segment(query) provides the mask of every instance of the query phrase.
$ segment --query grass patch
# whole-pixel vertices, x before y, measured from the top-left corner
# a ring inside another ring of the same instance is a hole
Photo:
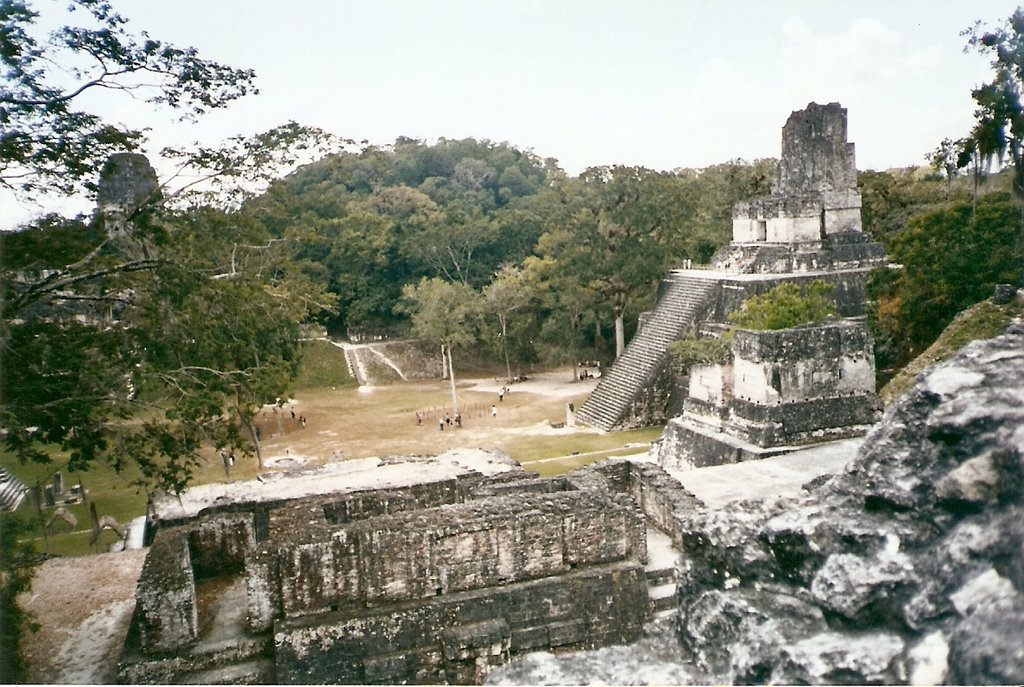
[[[646,444],[626,446],[614,449],[546,459],[523,463],[525,469],[536,472],[542,477],[551,477],[563,475],[575,469],[613,457],[632,455],[646,451]]]
[[[573,454],[589,454],[600,453],[598,460],[613,452],[621,454],[643,452],[649,443],[661,435],[664,426],[654,426],[635,430],[597,434],[574,434],[566,436],[527,436],[517,437],[507,442],[503,448],[512,458],[525,465],[541,460],[546,460],[559,457],[574,458]],[[637,445],[626,448],[626,444]]]
[[[933,344],[896,374],[878,393],[886,406],[890,405],[906,392],[921,373],[933,366],[949,359],[964,346],[972,341],[991,338],[1002,333],[1014,318],[1024,316],[1024,302],[1018,298],[1005,305],[995,305],[989,300],[978,303],[963,311],[954,319]]]
[[[98,517],[110,516],[123,525],[146,512],[148,497],[144,490],[131,483],[138,474],[131,470],[118,474],[106,463],[98,463],[80,473],[69,473],[64,469],[68,459],[58,448],[50,446],[44,449],[50,455],[51,463],[20,463],[15,457],[4,451],[0,451],[0,464],[29,487],[39,485],[41,489],[52,483],[55,472],[62,472],[65,494],[71,487],[81,485],[85,488],[89,501],[95,503]],[[92,523],[90,509],[85,501],[68,505],[57,498],[57,505],[65,508],[78,522],[74,528],[62,520],[56,520],[49,536],[44,536],[44,525],[52,516],[55,509],[43,507],[41,516],[37,516],[37,510],[33,497],[29,493],[19,511],[30,516],[33,522],[32,542],[38,551],[56,555],[71,556],[95,553],[97,548],[89,545]],[[207,483],[226,480],[220,459],[210,449],[196,473],[196,483]],[[253,479],[258,471],[253,460],[239,462],[232,470],[232,479]],[[103,531],[100,536],[98,551],[106,551],[119,537],[112,531]]]
[[[302,356],[299,372],[293,383],[293,389],[354,388],[358,385],[349,373],[343,350],[324,340],[308,340],[302,342],[301,348]]]

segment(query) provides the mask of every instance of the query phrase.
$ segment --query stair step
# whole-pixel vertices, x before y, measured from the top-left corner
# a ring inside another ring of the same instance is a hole
[[[650,587],[655,587],[669,583],[675,584],[675,571],[672,567],[655,570],[650,570],[646,571],[646,578],[647,582]]]
[[[620,421],[635,399],[667,359],[667,344],[677,338],[692,324],[701,308],[705,305],[715,283],[715,279],[706,279],[670,272],[669,285],[651,314],[621,356],[605,374],[580,409],[577,418],[584,423],[609,431]]]
[[[668,583],[655,586],[649,586],[648,593],[650,598],[654,601],[666,598],[666,597],[675,599],[676,587],[675,581]]]
[[[668,609],[664,609],[654,610],[652,614],[652,619],[656,620],[660,620],[674,616],[677,614],[677,609],[675,607]]]
[[[676,607],[677,607],[675,594],[650,600],[650,606],[652,613],[657,613],[663,611],[675,611]]]
[[[180,684],[234,684],[238,685],[261,684],[274,684],[276,680],[276,667],[274,659],[268,658],[258,658],[242,662],[194,672],[183,677]]]

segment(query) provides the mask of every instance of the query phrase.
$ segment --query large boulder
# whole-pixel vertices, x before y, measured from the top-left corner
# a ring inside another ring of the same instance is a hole
[[[731,682],[854,683],[944,682],[983,684],[1024,682],[1024,326],[1015,323],[1003,336],[969,345],[948,362],[925,373],[869,434],[856,459],[839,475],[810,486],[805,496],[791,501],[748,501],[723,510],[699,509],[680,517],[686,522],[679,594],[681,641],[699,669]]]

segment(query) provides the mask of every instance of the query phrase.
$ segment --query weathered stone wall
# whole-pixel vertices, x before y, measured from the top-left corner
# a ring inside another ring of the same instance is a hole
[[[738,242],[766,242],[791,243],[824,239],[834,234],[861,231],[861,200],[857,186],[854,145],[846,141],[847,131],[846,110],[837,103],[826,105],[810,103],[806,109],[793,112],[783,128],[781,157],[777,166],[770,196],[737,204],[733,211],[733,241]]]
[[[636,640],[650,614],[646,574],[646,524],[627,470],[620,489],[608,490],[606,477],[541,479],[520,469],[485,475],[478,472],[400,487],[226,504],[205,495],[195,497],[194,516],[183,528],[159,528],[139,586],[139,609],[119,669],[123,680],[177,682],[233,680],[292,682],[420,682],[479,683],[490,666],[506,662],[513,653],[534,649],[585,648]],[[195,574],[210,578],[196,589]],[[245,595],[244,616],[235,605]]]
[[[97,193],[97,203],[102,211],[112,209],[129,213],[145,202],[155,200],[159,191],[159,183],[154,169],[145,155],[137,153],[115,153],[107,158],[101,170]]]
[[[673,541],[678,544],[681,531],[680,516],[704,505],[658,464],[617,459],[609,459],[573,471],[566,476],[567,480],[578,488],[608,491],[628,497],[642,513],[646,521],[668,534]]]
[[[626,418],[619,424],[618,429],[628,429],[666,422],[671,417],[681,411],[686,394],[686,389],[680,382],[678,371],[673,363],[669,361],[659,369],[648,384],[632,399]]]
[[[725,431],[737,438],[760,447],[792,446],[863,435],[877,419],[880,413],[880,405],[875,395],[860,395],[845,397],[823,398],[802,402],[793,402],[775,406],[768,406],[736,400],[731,403],[729,421]]]
[[[178,651],[193,644],[198,637],[198,610],[196,600],[195,584],[186,531],[173,529],[162,531],[155,539],[141,571],[136,590],[136,614],[141,649],[144,653],[153,654]]]
[[[253,517],[247,514],[235,514],[204,518],[186,529],[192,568],[197,579],[216,577],[243,572],[246,557],[255,545],[255,535]]]
[[[1024,434],[1024,325],[1016,324],[1002,338],[970,344],[952,360],[925,373],[869,434],[856,459],[842,474],[808,485],[806,495],[784,500],[749,501],[726,508],[681,510],[682,558],[679,580],[680,637],[687,651],[714,682],[757,683],[1019,684],[1024,681]]]
[[[835,303],[838,316],[846,318],[865,316],[865,305],[867,301],[866,282],[869,270],[864,268],[842,272],[831,272],[804,274],[790,274],[774,279],[753,279],[741,277],[726,277],[708,316],[708,321],[724,323],[728,321],[728,315],[742,307],[743,303],[754,295],[760,295],[784,283],[794,283],[803,288],[817,279],[833,287],[828,297]]]
[[[683,441],[696,433],[724,433],[760,448],[801,444],[862,434],[877,418],[880,406],[874,391],[874,360],[872,339],[863,320],[843,320],[827,324],[774,331],[735,330],[731,343],[732,361],[729,365],[696,366],[692,371],[683,418],[691,423],[682,433],[674,426],[673,445],[689,455],[685,460],[706,465],[709,457],[731,463],[751,453],[726,444],[714,450],[710,456],[701,456],[723,437]],[[662,441],[662,451],[669,446]],[[681,461],[671,463],[681,468]]]
[[[635,511],[602,494],[568,491],[545,494],[517,494],[384,516],[337,527],[326,537],[310,534],[318,525],[308,520],[309,508],[275,511],[271,531],[304,533],[260,547],[251,568],[250,616],[263,618],[269,609],[278,609],[287,618],[348,607],[427,597],[565,573],[576,567],[646,555],[646,551],[635,551],[642,522]],[[279,589],[280,599],[266,599],[265,594],[275,595]]]
[[[379,610],[340,612],[280,621],[274,626],[278,682],[285,684],[305,683],[396,684],[404,683],[477,682],[488,666],[520,652],[552,648],[579,649],[633,641],[640,636],[647,614],[647,587],[643,568],[634,562],[619,562],[568,572],[561,577],[511,583],[494,589],[465,591],[454,594],[391,605]]]
[[[848,395],[873,395],[875,387],[873,341],[864,322],[843,321],[821,326],[808,326],[776,331],[757,332],[746,330],[736,330],[731,345],[733,352],[733,397],[753,404],[766,405],[782,404]],[[691,380],[691,397],[694,388]]]
[[[838,102],[824,105],[811,102],[805,109],[792,112],[782,130],[781,154],[772,188],[772,195],[789,196],[826,192],[857,192],[857,174],[854,149],[854,144],[847,142],[847,111]]]

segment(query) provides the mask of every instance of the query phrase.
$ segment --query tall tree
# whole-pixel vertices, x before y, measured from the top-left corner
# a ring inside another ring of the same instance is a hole
[[[478,294],[470,287],[460,282],[448,282],[438,278],[423,278],[419,283],[403,286],[403,301],[396,306],[397,311],[411,316],[413,333],[418,338],[438,344],[442,359],[442,368],[450,382],[453,412],[458,412],[458,404],[453,357],[453,349],[475,341],[474,318],[478,311]]]
[[[663,193],[663,175],[643,168],[618,166],[607,168],[590,168],[579,177],[590,201],[590,214],[577,215],[580,221],[575,228],[576,238],[589,244],[595,272],[592,286],[604,297],[612,312],[615,331],[616,357],[620,357],[625,347],[625,314],[631,298],[640,293],[650,292],[666,266],[666,253],[661,248],[660,242],[671,215],[665,210],[668,200]]]
[[[170,192],[145,192],[122,199],[87,223],[45,221],[1,237],[3,312],[0,340],[4,368],[0,416],[6,446],[24,460],[48,461],[48,447],[58,446],[74,470],[103,459],[119,469],[135,465],[147,489],[182,490],[188,483],[204,444],[252,446],[242,438],[247,409],[283,394],[297,353],[297,325],[309,312],[329,303],[320,290],[293,271],[281,244],[236,210],[238,195],[221,193],[218,210],[200,207],[211,199],[186,182]],[[201,60],[194,48],[178,49],[127,29],[127,21],[101,0],[80,0],[72,5],[73,16],[85,15],[91,25],[60,27],[43,44],[32,35],[38,15],[18,0],[1,3],[4,75],[0,169],[4,185],[28,193],[73,193],[97,189],[96,172],[109,151],[130,149],[143,139],[138,131],[107,123],[77,106],[84,94],[130,94],[168,106],[187,118],[224,105],[252,89],[252,73]],[[259,136],[233,139],[218,148],[195,148],[179,159],[207,179],[252,184],[294,158],[295,153],[323,141],[320,132],[289,124]],[[78,64],[73,87],[53,72],[60,62]]]
[[[968,40],[968,46],[982,54],[991,56],[992,80],[975,89],[972,94],[978,106],[975,112],[976,124],[970,135],[978,154],[984,158],[995,159],[998,163],[1008,159],[1014,170],[1012,192],[1018,203],[1024,204],[1024,105],[1022,101],[1022,88],[1024,84],[1024,8],[1017,8],[1001,27],[985,28],[980,21],[962,33]]]
[[[530,302],[530,294],[527,288],[526,278],[522,269],[516,266],[505,265],[495,276],[491,283],[485,287],[482,293],[484,309],[498,320],[500,344],[506,365],[507,381],[511,383],[512,375],[509,348],[509,322],[511,317],[528,306]]]

